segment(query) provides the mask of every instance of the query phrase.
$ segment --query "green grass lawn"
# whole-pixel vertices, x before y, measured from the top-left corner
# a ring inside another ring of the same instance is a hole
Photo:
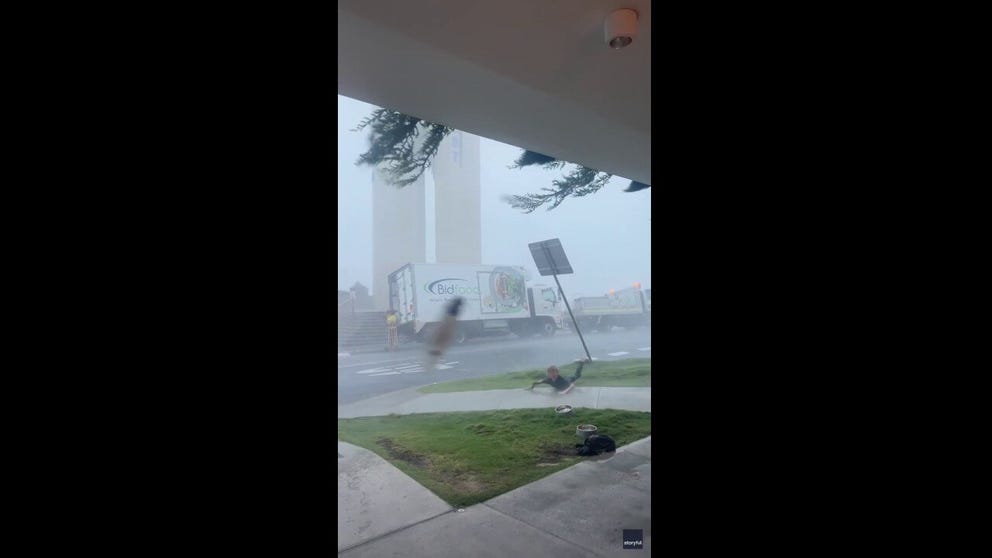
[[[587,387],[651,387],[651,359],[624,359],[613,361],[595,361],[585,366],[582,375],[577,385]],[[442,393],[485,390],[523,388],[529,387],[533,382],[546,377],[546,371],[542,369],[528,370],[484,377],[446,382],[421,387],[417,391],[423,393]],[[575,362],[558,368],[565,377],[573,375],[576,367]],[[553,389],[545,384],[534,389]]]
[[[595,423],[601,433],[612,437],[619,447],[650,435],[650,413],[602,409],[577,408],[571,415],[559,416],[549,408],[467,412],[437,413],[344,419],[338,421],[338,439],[375,452],[453,506],[464,507],[486,500],[570,466],[585,458],[576,455],[575,444],[582,442],[575,434],[577,424]]]

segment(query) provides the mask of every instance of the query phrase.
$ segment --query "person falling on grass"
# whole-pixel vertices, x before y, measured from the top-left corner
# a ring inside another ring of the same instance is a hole
[[[568,378],[562,377],[557,366],[553,365],[549,366],[547,370],[547,377],[539,381],[533,383],[530,387],[525,389],[531,390],[536,386],[540,384],[546,383],[558,390],[562,394],[568,394],[574,387],[575,382],[581,377],[582,370],[585,364],[591,361],[587,358],[576,359],[577,366],[576,373],[572,376]]]

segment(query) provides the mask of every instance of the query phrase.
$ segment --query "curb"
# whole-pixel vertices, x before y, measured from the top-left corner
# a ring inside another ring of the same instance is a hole
[[[403,406],[419,399],[437,396],[449,397],[459,392],[436,394],[425,394],[418,391],[424,385],[417,385],[372,396],[345,404],[338,404],[336,420],[387,416],[394,414],[401,416],[436,413],[451,413],[519,409],[530,409],[543,408],[539,406],[511,407],[497,407],[481,409],[460,409],[412,410],[402,409]],[[626,410],[640,412],[651,412],[633,408],[621,407],[600,407],[599,402],[603,389],[644,390],[650,393],[651,387],[620,388],[599,386],[594,386],[586,389],[596,389],[596,403],[591,407],[578,403],[572,405],[597,409],[607,409]],[[354,416],[341,416],[341,408],[344,407],[347,415],[353,406],[365,410],[362,414]],[[389,412],[369,411],[368,408],[379,406],[382,402],[386,402],[384,406],[393,410]],[[461,393],[480,393],[496,391],[517,391],[515,390],[481,390]]]

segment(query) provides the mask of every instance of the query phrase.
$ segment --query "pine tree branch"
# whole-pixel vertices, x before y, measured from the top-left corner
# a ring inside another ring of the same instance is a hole
[[[513,169],[518,169],[526,166],[539,165],[543,168],[550,169],[560,168],[566,164],[564,161],[557,160],[552,157],[528,150],[524,150],[518,159],[508,168]]]
[[[371,131],[369,136],[370,144],[368,150],[360,155],[356,165],[382,166],[388,181],[396,186],[403,187],[415,182],[431,164],[441,142],[454,129],[441,125],[421,120],[398,112],[385,109],[376,109],[372,114],[361,121],[354,131],[360,131],[368,127]],[[418,147],[417,140],[423,133],[423,140]]]
[[[516,209],[520,209],[525,213],[531,213],[540,207],[546,205],[548,211],[557,208],[567,197],[583,197],[599,190],[606,185],[613,175],[609,173],[604,173],[582,166],[578,166],[560,180],[554,180],[551,184],[556,188],[543,188],[544,194],[532,194],[507,196],[503,199]]]
[[[360,155],[356,165],[382,166],[389,182],[402,188],[416,181],[431,164],[441,142],[453,129],[446,126],[425,121],[395,111],[379,108],[361,121],[353,131],[360,131],[368,127],[370,144],[368,150]],[[542,188],[543,193],[508,196],[503,197],[511,206],[528,213],[546,205],[548,211],[557,208],[567,197],[582,197],[599,191],[611,178],[612,174],[578,165],[560,179],[552,181],[553,188]],[[546,170],[563,169],[568,162],[525,149],[509,168],[516,169],[537,165]],[[633,180],[625,191],[630,192],[651,187]]]

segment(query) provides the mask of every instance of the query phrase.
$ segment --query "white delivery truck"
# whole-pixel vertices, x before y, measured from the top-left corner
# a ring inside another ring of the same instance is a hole
[[[390,308],[398,313],[398,326],[400,331],[422,339],[429,338],[441,323],[446,302],[457,296],[464,299],[454,340],[459,343],[470,337],[480,336],[489,331],[507,329],[521,337],[539,333],[548,337],[563,327],[564,304],[556,295],[556,288],[540,284],[527,285],[527,271],[521,266],[410,263],[389,274]]]
[[[627,327],[635,327],[650,324],[650,290],[642,292],[639,288],[633,287],[609,293],[605,296],[576,298],[572,304],[572,312],[580,327],[594,329],[601,331],[609,331],[612,326]]]

